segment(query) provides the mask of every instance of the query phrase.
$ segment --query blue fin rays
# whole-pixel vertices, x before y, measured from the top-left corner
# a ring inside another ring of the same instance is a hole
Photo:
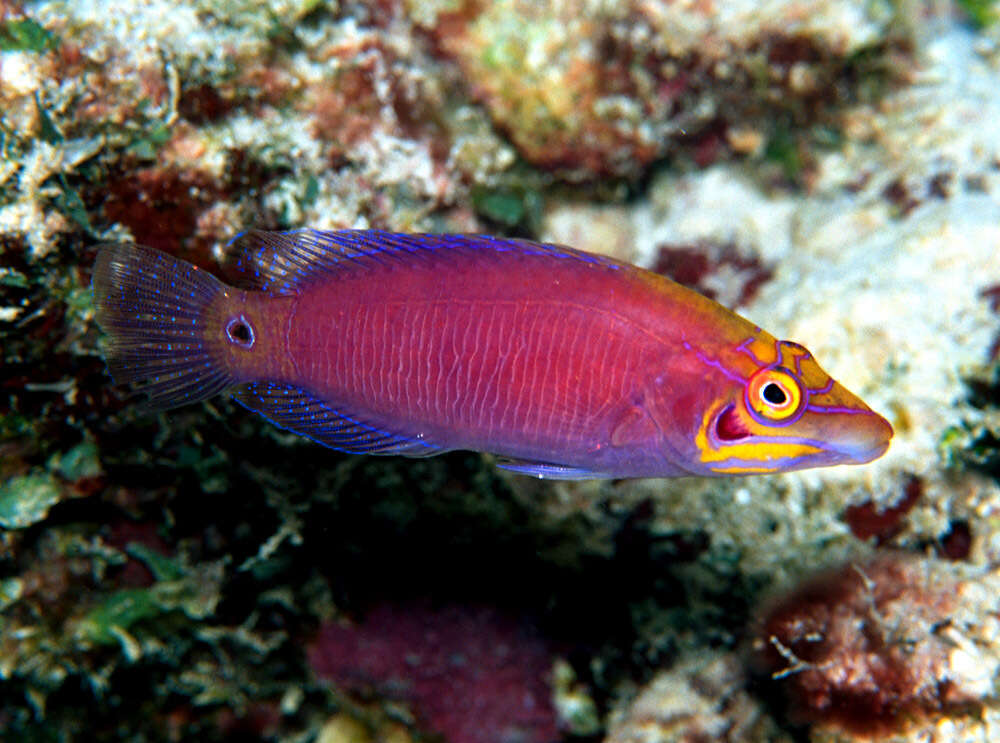
[[[491,253],[515,252],[522,255],[575,260],[614,270],[620,269],[623,265],[609,258],[589,254],[566,247],[529,241],[470,234],[405,234],[371,230],[326,231],[303,229],[287,232],[249,231],[235,238],[231,244],[242,254],[241,267],[257,287],[273,294],[284,295],[297,293],[301,285],[320,275],[345,270],[376,270],[402,265],[431,267],[434,261],[464,257],[483,257]]]
[[[236,401],[282,428],[304,436],[335,450],[351,453],[404,455],[413,457],[430,456],[445,450],[422,439],[388,430],[351,414],[347,411],[335,409],[328,404],[297,387],[271,382],[256,382],[248,385],[235,392],[233,396]]]

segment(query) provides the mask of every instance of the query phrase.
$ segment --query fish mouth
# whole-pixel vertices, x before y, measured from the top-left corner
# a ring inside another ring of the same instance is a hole
[[[886,419],[874,412],[869,412],[865,427],[849,440],[834,444],[830,449],[842,457],[843,462],[858,464],[864,464],[875,460],[883,456],[887,451],[894,435],[894,431],[891,425]]]
[[[844,461],[857,464],[864,464],[875,460],[883,456],[890,446],[890,440],[886,439],[878,442],[867,442],[843,446],[838,446],[834,450],[843,457]]]
[[[741,416],[735,405],[730,403],[724,406],[716,415],[711,428],[712,437],[718,445],[739,445],[750,440],[777,445],[782,443],[813,447],[813,453],[806,456],[789,455],[788,464],[791,469],[840,464],[865,464],[883,456],[889,448],[894,432],[892,427],[885,418],[869,410],[857,411],[861,416],[851,415],[851,427],[847,430],[835,428],[825,438],[820,430],[803,435],[755,435]]]

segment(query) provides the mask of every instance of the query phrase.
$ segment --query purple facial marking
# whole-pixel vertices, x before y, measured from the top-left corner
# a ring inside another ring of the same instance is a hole
[[[816,413],[852,414],[870,414],[870,412],[865,410],[840,406],[830,406],[808,405],[805,408]]]
[[[795,361],[795,369],[798,376],[802,375],[801,367],[802,361],[810,358],[810,355],[806,349],[799,344],[789,341],[782,340],[777,342],[777,354],[782,358],[781,350],[781,346],[785,346],[791,351]]]
[[[809,394],[819,395],[828,393],[832,388],[834,384],[834,381],[831,377],[823,388],[815,388],[817,389],[808,388]]]
[[[700,362],[715,369],[731,380],[743,384],[747,383],[747,379],[740,376],[727,369],[718,361],[713,360],[707,357],[699,351],[693,351]]]
[[[246,349],[252,348],[255,342],[255,334],[252,326],[245,316],[241,315],[230,319],[227,323],[225,329],[228,340],[234,345]]]
[[[737,351],[740,351],[746,354],[756,363],[762,365],[766,365],[766,362],[758,357],[755,353],[748,348],[748,345],[756,339],[752,336],[742,342],[736,347]],[[756,329],[760,332],[760,327]]]

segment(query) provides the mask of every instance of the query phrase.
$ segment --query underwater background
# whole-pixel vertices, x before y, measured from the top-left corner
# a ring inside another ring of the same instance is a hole
[[[1000,741],[1000,5],[990,0],[726,0],[380,0],[369,2],[306,0],[0,0],[0,740],[532,743],[759,741]],[[805,344],[833,376],[891,420],[897,434],[887,455],[872,464],[749,478],[548,482],[500,472],[486,456],[466,452],[419,460],[341,455],[274,427],[226,399],[145,415],[106,374],[89,284],[98,243],[131,240],[163,250],[226,278],[234,274],[228,242],[242,230],[302,228],[494,233],[562,243],[640,264],[702,291],[776,334]]]

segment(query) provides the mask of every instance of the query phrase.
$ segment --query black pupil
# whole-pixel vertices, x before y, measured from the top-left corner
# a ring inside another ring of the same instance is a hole
[[[784,404],[787,400],[787,396],[784,390],[778,385],[772,382],[765,385],[762,391],[763,398],[768,402],[775,405],[779,405]]]
[[[232,326],[230,331],[232,338],[241,343],[246,343],[250,341],[251,336],[249,328],[244,322],[238,322]]]

